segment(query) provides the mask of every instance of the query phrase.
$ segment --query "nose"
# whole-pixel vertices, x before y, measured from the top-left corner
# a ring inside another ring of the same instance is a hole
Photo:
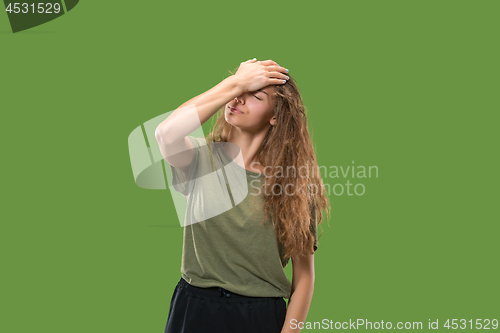
[[[235,101],[238,103],[244,104],[244,100],[243,98],[244,94],[240,94],[242,95],[235,97]]]

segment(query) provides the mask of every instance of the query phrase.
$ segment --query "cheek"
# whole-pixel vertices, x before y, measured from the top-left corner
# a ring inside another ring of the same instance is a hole
[[[269,112],[268,107],[267,105],[263,104],[257,104],[252,108],[252,112],[255,118],[261,120],[267,119],[266,118]]]

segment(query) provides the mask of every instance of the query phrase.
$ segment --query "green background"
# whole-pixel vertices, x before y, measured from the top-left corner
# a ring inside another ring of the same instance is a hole
[[[70,13],[36,28],[12,34],[6,13],[0,13],[2,141],[2,218],[0,240],[2,256],[2,332],[163,332],[173,291],[180,277],[182,235],[168,190],[146,190],[135,185],[126,141],[131,131],[146,121],[171,110],[222,81],[241,62],[257,56],[258,60],[272,59],[290,70],[303,95],[320,166],[378,166],[379,178],[322,178],[326,184],[364,183],[367,192],[362,196],[330,195],[333,216],[320,228],[319,248],[315,256],[316,286],[307,321],[365,319],[375,322],[421,321],[426,331],[428,320],[439,320],[440,330],[446,319],[500,319],[498,177],[498,147],[499,1],[451,1],[235,2],[81,1]],[[291,279],[291,263],[285,270]]]

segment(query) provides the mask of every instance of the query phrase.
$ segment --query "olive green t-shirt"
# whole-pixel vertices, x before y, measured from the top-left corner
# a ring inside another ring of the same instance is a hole
[[[255,297],[277,297],[290,298],[291,284],[283,269],[289,262],[284,258],[285,250],[283,245],[277,238],[270,218],[262,225],[264,200],[260,192],[260,185],[263,178],[262,174],[250,171],[237,164],[224,149],[224,143],[212,143],[208,146],[205,139],[188,136],[193,145],[193,157],[187,176],[178,168],[171,166],[173,188],[184,195],[187,203],[186,216],[186,224],[183,231],[183,242],[181,275],[189,284],[199,287],[221,287],[238,294]],[[310,229],[314,236],[314,250],[317,250],[317,230],[316,211]],[[238,184],[235,174],[246,178],[246,184]],[[248,194],[240,189],[248,188]],[[238,198],[238,193],[246,194]]]

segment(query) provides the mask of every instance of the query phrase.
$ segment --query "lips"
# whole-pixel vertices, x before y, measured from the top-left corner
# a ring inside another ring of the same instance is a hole
[[[230,111],[234,112],[232,113],[242,114],[242,112],[238,109],[235,107],[233,107],[229,105],[228,108],[229,106]]]

